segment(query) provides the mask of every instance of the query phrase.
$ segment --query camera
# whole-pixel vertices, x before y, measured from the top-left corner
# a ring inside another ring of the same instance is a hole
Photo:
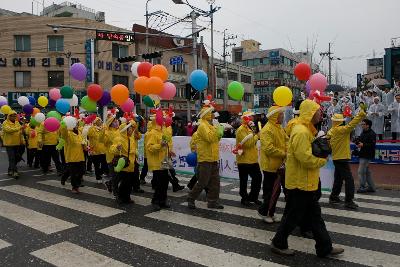
[[[59,28],[57,27],[53,27],[53,31],[54,33],[58,33]]]

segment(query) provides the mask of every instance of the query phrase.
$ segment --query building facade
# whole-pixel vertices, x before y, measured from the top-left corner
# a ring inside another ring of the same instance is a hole
[[[394,82],[398,83],[399,86],[400,76],[400,47],[392,47],[390,48],[385,48],[384,63],[384,76],[386,80],[390,83],[391,87],[394,87]]]

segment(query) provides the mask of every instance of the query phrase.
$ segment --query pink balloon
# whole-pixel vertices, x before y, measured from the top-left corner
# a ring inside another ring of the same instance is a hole
[[[126,102],[123,104],[121,106],[122,111],[127,112],[131,112],[133,110],[134,106],[134,101],[132,99],[128,98]]]
[[[49,93],[50,99],[54,100],[55,101],[56,101],[61,98],[61,96],[60,89],[56,88],[54,88],[50,90]]]
[[[328,85],[326,77],[320,73],[316,73],[311,76],[309,80],[309,83],[312,91],[316,91],[317,90],[323,93],[327,86]]]
[[[168,100],[172,100],[173,98],[176,94],[176,87],[173,83],[169,82],[165,82],[163,86],[163,89],[159,95],[162,98],[160,99]]]
[[[55,118],[53,117],[49,117],[51,118],[47,118],[44,122],[44,126],[46,130],[50,132],[54,132],[58,130],[60,126],[60,122]]]

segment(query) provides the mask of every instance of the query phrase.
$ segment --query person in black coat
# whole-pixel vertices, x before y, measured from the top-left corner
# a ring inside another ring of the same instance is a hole
[[[375,192],[376,188],[369,169],[369,164],[375,157],[376,133],[371,129],[372,121],[368,119],[364,119],[361,124],[363,130],[361,134],[356,143],[359,150],[358,154],[359,158],[359,163],[358,174],[360,182],[360,186],[356,193]]]

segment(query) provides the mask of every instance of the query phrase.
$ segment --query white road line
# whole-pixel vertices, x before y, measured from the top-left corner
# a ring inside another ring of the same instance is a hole
[[[185,184],[187,184],[191,179],[192,178],[183,177],[178,175],[175,177],[177,177],[180,182],[180,183]],[[233,183],[224,182],[220,182],[220,186],[222,187],[227,186],[232,184]],[[149,175],[146,177],[146,181],[149,182],[151,181],[151,177],[153,176]],[[185,182],[182,182],[183,181]]]
[[[17,194],[31,198],[46,202],[67,208],[85,213],[104,218],[112,216],[123,212],[125,211],[105,206],[81,200],[63,196],[56,194],[23,186],[17,185],[12,185],[10,186],[0,187],[0,189]]]
[[[11,246],[11,244],[5,241],[0,239],[0,249],[1,249]]]
[[[114,199],[113,195],[108,192],[107,190],[91,187],[86,186],[79,188],[80,192],[109,199]],[[134,200],[136,204],[143,206],[149,206],[151,203],[151,199],[134,195],[131,195],[132,199]],[[61,185],[59,181],[53,180],[47,180],[45,181],[40,181],[37,183],[59,188],[70,190],[65,186]]]
[[[167,193],[168,196],[177,197],[187,196],[188,193],[184,191],[172,192],[172,190],[169,190]],[[141,186],[141,190],[142,188],[145,192],[152,193],[154,192],[152,188],[151,189],[151,185],[146,185],[148,184]],[[184,190],[186,190],[185,188]]]
[[[1,179],[0,182],[1,182],[12,180],[16,180],[13,178],[8,178],[6,179]]]
[[[50,234],[54,233],[75,227],[78,225],[51,216],[34,211],[30,209],[26,208],[4,201],[0,200],[0,216],[31,228],[46,234]]]
[[[182,259],[207,266],[230,266],[283,266],[281,265],[259,259],[230,252],[185,240],[183,239],[155,232],[141,228],[121,223],[98,231],[103,234],[109,236],[134,244]]]
[[[31,252],[30,254],[44,261],[56,266],[60,267],[81,266],[79,267],[105,266],[103,267],[109,266],[124,267],[128,265],[92,251],[69,242],[63,242],[35,251]]]
[[[18,173],[26,173],[31,172],[40,171],[40,169],[35,169],[31,170],[26,170],[18,171]],[[1,173],[0,175],[8,175],[8,173]]]
[[[162,211],[144,215],[147,217],[168,222],[223,235],[265,244],[270,244],[275,232],[268,231],[219,221],[170,211],[162,210]],[[345,249],[345,254],[338,257],[331,257],[333,258],[359,264],[371,266],[375,266],[380,265],[385,266],[389,263],[399,267],[400,263],[400,256],[353,247],[339,245]],[[289,247],[295,250],[311,254],[315,253],[314,248],[315,243],[314,240],[293,236],[289,237]],[[364,256],[368,254],[368,258]]]

